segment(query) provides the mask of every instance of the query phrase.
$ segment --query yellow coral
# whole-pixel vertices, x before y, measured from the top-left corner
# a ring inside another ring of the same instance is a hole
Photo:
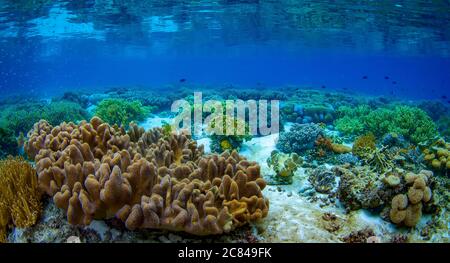
[[[231,144],[228,140],[224,139],[226,140],[222,140],[220,144],[221,145],[221,149],[224,151],[226,150],[230,150],[232,149],[232,145]]]
[[[433,154],[427,154],[426,156],[425,154],[424,160],[427,161],[433,161],[431,160],[435,159],[435,155]],[[429,151],[428,148],[427,150]]]
[[[353,150],[349,147],[341,144],[336,144],[334,143],[330,146],[332,147],[332,151],[335,153],[340,154],[349,153]]]
[[[357,155],[358,156],[362,156],[366,153],[372,151],[376,149],[376,140],[375,136],[371,133],[368,133],[368,134],[358,137],[355,141],[352,148],[353,154]]]
[[[448,163],[450,159],[449,143],[446,143],[444,140],[440,139],[427,147],[427,148],[423,149],[424,157],[425,162],[436,171],[445,172],[445,171],[450,169],[450,164]]]
[[[36,173],[32,166],[27,162],[21,158],[15,158],[9,157],[8,159],[0,161],[0,242],[6,241],[6,233],[8,225],[14,225],[21,228],[32,226],[37,220],[40,214],[41,206]]]
[[[437,160],[439,159],[434,159],[431,164],[433,168],[438,170],[439,169],[441,168],[441,161]]]

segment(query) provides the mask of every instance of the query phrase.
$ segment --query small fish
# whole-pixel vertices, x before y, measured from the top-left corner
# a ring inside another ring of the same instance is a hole
[[[447,103],[450,104],[450,100],[448,100]]]
[[[181,83],[183,83],[187,81],[187,79],[183,78],[182,78],[178,81]]]
[[[393,81],[392,84],[395,85],[398,83],[395,81]]]
[[[348,88],[343,88],[343,90],[348,90]]]
[[[445,100],[447,99],[447,96],[446,95],[442,95],[441,98]]]
[[[368,76],[363,76],[362,79],[368,79]]]
[[[326,89],[326,86],[324,85],[321,86],[322,89]]]
[[[384,79],[387,80],[391,78],[389,76],[385,76]]]

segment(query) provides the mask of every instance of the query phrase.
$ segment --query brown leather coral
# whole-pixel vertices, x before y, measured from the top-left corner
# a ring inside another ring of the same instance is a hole
[[[268,200],[263,197],[262,192],[266,185],[265,181],[261,178],[259,165],[242,157],[236,152],[205,156],[202,149],[188,135],[180,134],[163,135],[162,129],[154,129],[146,132],[132,123],[127,134],[124,129],[110,126],[95,116],[90,122],[83,122],[78,125],[66,123],[53,127],[44,121],[35,124],[34,129],[28,133],[29,140],[25,147],[29,157],[35,159],[40,189],[52,197],[57,206],[67,211],[67,218],[70,223],[85,225],[96,219],[116,217],[122,220],[128,229],[152,228],[182,231],[198,235],[221,234],[266,216],[268,212]]]

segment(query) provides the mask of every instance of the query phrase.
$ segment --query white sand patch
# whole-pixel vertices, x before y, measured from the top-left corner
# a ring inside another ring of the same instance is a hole
[[[154,115],[156,116],[151,117],[140,123],[139,122],[139,126],[143,127],[146,131],[147,130],[157,127],[163,127],[161,126],[165,123],[167,123],[171,124],[173,120],[172,118],[164,118]]]
[[[274,134],[262,137],[258,137],[254,138],[249,141],[245,142],[242,146],[239,153],[244,156],[249,160],[258,162],[260,164],[262,173],[265,174],[271,172],[267,164],[267,160],[270,156],[272,151],[276,149],[276,143],[280,134]]]
[[[333,233],[328,232],[322,225],[322,214],[328,211],[310,203],[296,193],[288,192],[279,192],[276,186],[268,186],[264,191],[264,195],[269,199],[270,205],[268,217],[258,224],[258,228],[265,229],[261,236],[264,242],[340,242],[338,236]]]
[[[207,137],[199,139],[196,140],[198,146],[203,145],[204,147],[204,152],[207,154],[211,153],[211,146],[210,148],[211,143],[211,139]]]

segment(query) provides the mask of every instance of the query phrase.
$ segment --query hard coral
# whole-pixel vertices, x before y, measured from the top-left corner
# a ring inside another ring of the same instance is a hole
[[[450,171],[450,144],[441,139],[435,142],[428,147],[423,150],[424,155],[424,159],[426,163],[429,167],[433,169],[433,171],[441,173],[446,174]]]
[[[371,133],[368,133],[368,134],[360,136],[355,140],[353,146],[352,150],[353,154],[359,157],[363,156],[367,153],[372,151],[376,149],[376,140],[375,136]]]
[[[21,158],[15,158],[9,157],[8,159],[0,161],[0,242],[6,242],[6,233],[8,226],[13,225],[22,228],[34,225],[39,217],[41,209],[40,196],[36,174],[36,172],[29,163]]]
[[[105,99],[100,102],[96,108],[95,115],[99,117],[109,123],[114,124],[125,126],[134,121],[142,121],[145,117],[145,116],[151,112],[151,107],[144,106],[138,101],[129,101],[122,99]]]
[[[323,137],[323,131],[321,127],[317,124],[294,124],[289,132],[282,132],[277,143],[277,148],[281,151],[285,153],[290,153],[294,152],[300,155],[304,153],[309,149],[313,149],[316,141],[321,134]]]
[[[362,105],[354,109],[347,107],[341,108],[339,111],[340,118],[336,120],[336,125],[337,129],[346,134],[351,135],[361,135],[359,134],[370,132],[379,137],[391,132],[401,135],[412,142],[417,144],[431,139],[435,137],[437,133],[436,126],[426,112],[416,107],[401,105],[396,105],[389,107],[385,107],[372,110],[370,107]]]
[[[268,212],[268,200],[263,197],[261,192],[265,187],[266,183],[260,176],[259,164],[248,161],[236,152],[204,156],[203,151],[188,135],[180,134],[163,135],[164,131],[158,128],[145,132],[132,128],[134,136],[119,128],[110,126],[97,117],[88,122],[82,122],[78,125],[66,123],[53,127],[44,121],[38,122],[29,134],[29,141],[25,147],[31,158],[35,158],[39,181],[39,187],[46,193],[52,196],[57,206],[66,210],[69,223],[85,225],[90,223],[94,218],[101,219],[116,217],[123,221],[128,229],[150,228],[183,231],[197,235],[205,235],[226,233],[249,222],[264,218]]]
[[[349,147],[341,144],[333,143],[331,139],[327,137],[319,135],[315,143],[316,147],[316,155],[319,157],[325,157],[326,154],[330,152],[336,154],[342,154],[349,153],[353,150]]]

